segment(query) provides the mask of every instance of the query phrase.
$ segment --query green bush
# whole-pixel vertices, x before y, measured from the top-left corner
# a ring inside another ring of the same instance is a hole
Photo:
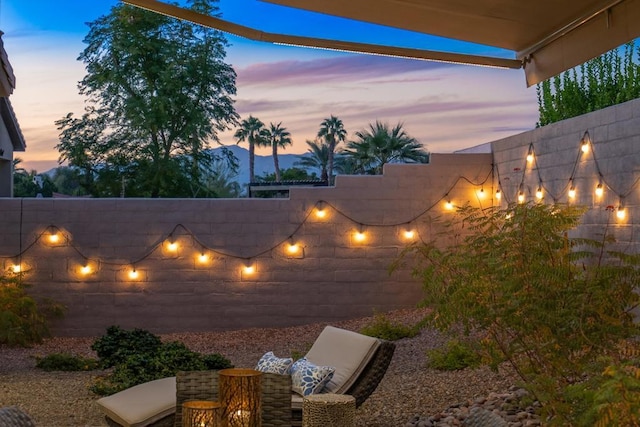
[[[148,331],[141,329],[125,330],[118,326],[109,326],[106,334],[95,341],[91,347],[97,354],[103,367],[108,368],[124,362],[129,356],[144,353],[153,353],[160,347],[162,343],[160,338]]]
[[[404,338],[417,336],[419,330],[418,326],[409,326],[399,323],[391,321],[388,317],[383,314],[378,314],[374,316],[374,320],[370,324],[363,327],[359,332],[365,335],[391,341],[395,341]]]
[[[640,412],[640,401],[629,398],[629,391],[637,387],[628,371],[616,370],[617,376],[606,377],[603,373],[636,360],[638,352],[632,353],[619,350],[640,335],[640,323],[636,323],[631,309],[640,305],[640,295],[636,292],[640,277],[640,254],[631,255],[607,250],[612,240],[605,227],[600,241],[572,238],[570,233],[580,222],[584,209],[570,206],[535,204],[510,205],[507,209],[462,207],[452,221],[443,225],[442,235],[449,237],[447,248],[442,246],[445,239],[411,246],[396,263],[404,263],[410,256],[415,263],[414,274],[422,279],[425,298],[422,304],[433,309],[428,319],[431,324],[445,331],[475,332],[480,335],[483,355],[495,367],[505,361],[511,365],[529,391],[542,405],[541,414],[549,425],[608,425],[611,413],[622,421]],[[588,424],[581,421],[597,408]]]
[[[53,353],[41,358],[36,358],[36,367],[46,371],[87,371],[96,369],[98,366],[98,361],[91,358],[86,358],[65,353]]]
[[[114,366],[113,371],[107,376],[98,378],[91,387],[92,392],[101,395],[109,395],[142,383],[167,377],[175,376],[178,371],[209,370],[215,370],[233,367],[228,359],[217,353],[206,355],[191,351],[183,343],[175,341],[162,344],[160,338],[145,330],[137,329],[129,332],[118,327],[110,327],[105,336],[98,339],[92,348],[101,354],[106,355],[108,361],[100,361],[103,366]],[[135,337],[139,337],[144,345],[135,345]],[[125,346],[122,352],[117,350],[118,341]]]
[[[53,317],[61,317],[64,312],[64,306],[47,299],[38,302],[26,292],[27,285],[22,282],[21,274],[15,274],[3,275],[0,271],[0,344],[27,346],[41,342],[43,338],[50,335],[48,324],[49,319]]]
[[[435,349],[427,352],[428,359],[428,366],[435,369],[449,371],[460,370],[469,367],[473,368],[481,365],[481,355],[469,345],[458,340],[450,340],[444,349]]]

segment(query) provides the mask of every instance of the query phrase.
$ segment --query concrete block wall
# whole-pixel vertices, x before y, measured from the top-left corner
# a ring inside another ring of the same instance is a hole
[[[113,323],[127,328],[140,327],[159,333],[287,326],[315,322],[331,322],[393,309],[415,307],[422,297],[421,286],[406,267],[390,274],[388,268],[410,241],[403,232],[414,229],[415,238],[429,239],[433,232],[433,219],[446,213],[444,199],[459,203],[474,200],[478,185],[491,183],[491,154],[434,154],[430,165],[386,165],[383,176],[338,176],[335,187],[295,188],[288,199],[0,199],[0,262],[6,270],[20,260],[30,292],[62,302],[68,310],[64,319],[54,322],[53,333],[60,336],[94,336],[102,334]],[[59,229],[61,238],[56,244],[49,241],[48,235]],[[323,207],[327,215],[322,219],[315,216],[315,207]],[[299,252],[292,254],[288,251],[289,242],[299,245]],[[353,234],[357,231],[365,232],[365,240],[359,243]],[[177,242],[177,252],[169,250],[168,241]],[[133,280],[128,274],[134,266],[139,276]],[[247,264],[256,268],[252,274],[243,269]],[[91,273],[82,273],[83,266],[90,266]],[[201,253],[207,257],[203,264],[199,259]]]
[[[589,209],[575,235],[601,240],[604,231],[618,242],[611,248],[630,253],[640,253],[639,225],[640,211],[640,98],[625,103],[556,123],[524,133],[492,142],[494,159],[495,185],[500,185],[504,194],[503,203],[516,201],[521,188],[528,201],[536,200],[535,194],[539,186],[543,187],[543,203],[567,203],[585,206]],[[587,131],[591,141],[587,152],[581,152],[581,141]],[[525,160],[532,146],[535,160],[531,164]],[[595,190],[600,182],[605,194],[597,196]],[[625,218],[618,218],[617,211],[620,206],[624,210]],[[573,185],[576,191],[574,198],[569,197],[569,189]]]

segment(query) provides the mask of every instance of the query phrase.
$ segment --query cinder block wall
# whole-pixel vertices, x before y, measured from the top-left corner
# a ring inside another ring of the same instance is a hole
[[[0,255],[6,269],[20,260],[31,292],[57,300],[68,307],[65,318],[54,323],[53,333],[60,336],[93,336],[102,334],[107,327],[116,323],[126,328],[139,327],[158,333],[286,326],[316,322],[329,322],[400,308],[415,307],[421,298],[421,286],[407,267],[390,274],[388,268],[409,242],[403,232],[414,229],[416,239],[430,239],[433,219],[445,212],[444,199],[459,203],[476,198],[473,183],[491,184],[491,155],[433,155],[430,165],[386,165],[383,176],[338,176],[334,188],[293,189],[289,199],[209,199],[205,200],[103,199],[0,199]],[[54,244],[47,238],[54,230],[60,230],[61,239]],[[315,215],[315,207],[324,207],[327,215],[321,219]],[[299,253],[291,254],[288,250],[289,242],[299,245]],[[366,239],[359,243],[353,233],[363,231]],[[175,240],[179,248],[173,253],[167,242]],[[87,275],[80,270],[87,264],[92,270]],[[252,274],[243,269],[250,264],[256,269]],[[139,278],[128,277],[133,266]],[[203,264],[199,258],[202,253],[207,257]]]
[[[518,193],[522,189],[527,201],[536,201],[535,192],[542,185],[544,203],[567,203],[585,206],[590,209],[583,218],[581,227],[576,231],[575,236],[602,239],[604,231],[618,242],[612,248],[630,253],[640,253],[639,225],[640,175],[640,98],[622,104],[549,125],[538,129],[493,142],[495,185],[499,183],[507,200],[516,202]],[[581,140],[587,131],[591,141],[586,152],[581,151]],[[531,146],[534,156],[533,162],[528,163],[526,158]],[[598,184],[602,184],[603,196],[597,196],[595,191]],[[575,186],[575,198],[569,197],[569,188]],[[617,215],[618,207],[624,210],[624,218],[620,219]]]

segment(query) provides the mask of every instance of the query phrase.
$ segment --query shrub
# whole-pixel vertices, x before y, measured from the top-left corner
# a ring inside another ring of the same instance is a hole
[[[27,285],[23,283],[20,274],[4,275],[0,272],[0,344],[27,346],[41,342],[43,338],[49,336],[48,320],[53,317],[61,317],[65,311],[63,306],[48,299],[38,302],[26,292]]]
[[[542,403],[542,415],[552,425],[586,425],[579,422],[597,403],[598,409],[591,425],[607,425],[606,416],[623,408],[631,414],[640,412],[640,402],[626,398],[626,390],[636,388],[626,371],[615,370],[620,376],[608,378],[602,374],[633,360],[620,347],[640,334],[640,324],[635,323],[631,309],[640,303],[640,295],[635,291],[640,279],[640,255],[630,255],[607,250],[611,238],[604,228],[601,241],[571,238],[570,233],[578,224],[584,210],[578,207],[537,204],[523,204],[501,209],[461,208],[453,221],[443,231],[452,241],[448,247],[442,247],[442,241],[415,245],[404,252],[397,265],[413,255],[414,273],[422,279],[425,291],[423,304],[433,308],[429,318],[431,324],[443,330],[475,331],[480,334],[483,353],[495,366],[504,361],[510,363],[533,396]],[[614,380],[625,384],[625,388],[610,385]]]
[[[446,348],[442,349],[436,349],[428,351],[427,355],[429,359],[428,363],[429,367],[440,370],[451,371],[464,369],[468,367],[473,368],[479,366],[481,362],[481,358],[477,351],[467,344],[458,340],[452,340],[447,343]]]
[[[101,395],[109,395],[142,383],[167,377],[175,376],[178,371],[209,370],[229,368],[233,366],[229,360],[217,353],[206,355],[191,351],[183,343],[175,341],[166,343],[162,343],[159,337],[141,329],[127,331],[117,327],[109,327],[106,335],[98,339],[91,348],[108,357],[108,361],[100,361],[103,366],[114,366],[113,372],[105,377],[98,378],[91,387],[92,392]],[[135,337],[141,338],[143,345],[135,345]],[[123,351],[118,351],[117,347],[118,343],[124,344]]]
[[[36,358],[36,367],[37,367],[46,371],[87,371],[96,369],[98,366],[98,361],[91,358],[86,358],[65,353],[53,353],[41,358]]]
[[[93,343],[91,347],[97,354],[103,367],[108,368],[124,362],[129,356],[144,353],[153,353],[160,347],[162,343],[159,337],[146,330],[141,329],[125,330],[118,326],[110,326],[107,330],[107,334],[99,338]]]
[[[374,320],[370,324],[363,327],[359,332],[365,335],[391,341],[399,340],[399,339],[416,336],[419,331],[418,326],[409,326],[399,323],[391,321],[388,317],[383,314],[378,314],[374,316]]]

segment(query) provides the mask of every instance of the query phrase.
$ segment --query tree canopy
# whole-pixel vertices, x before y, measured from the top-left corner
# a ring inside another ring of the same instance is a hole
[[[89,32],[84,41],[87,46],[78,58],[85,63],[87,73],[79,85],[80,94],[87,96],[89,107],[80,119],[71,113],[56,122],[60,131],[59,159],[83,170],[83,185],[93,196],[196,197],[208,193],[201,190],[211,182],[207,173],[215,161],[220,159],[207,149],[211,141],[218,141],[218,133],[236,124],[238,119],[231,96],[236,93],[235,80],[236,75],[232,67],[224,62],[227,40],[221,32],[118,3],[109,14],[89,23]],[[189,8],[210,15],[218,15],[217,0],[188,0]],[[230,152],[224,152],[228,160],[233,161]]]

